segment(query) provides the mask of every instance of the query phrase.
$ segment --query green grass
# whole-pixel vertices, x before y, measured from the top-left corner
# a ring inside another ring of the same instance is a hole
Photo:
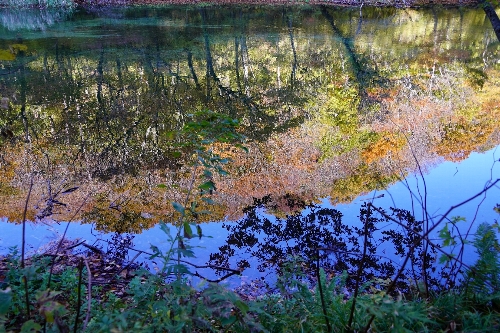
[[[0,285],[0,331],[40,332],[45,324],[45,331],[55,332],[67,329],[82,331],[84,326],[90,332],[154,332],[362,332],[369,326],[372,332],[443,332],[456,330],[462,332],[492,332],[500,327],[500,314],[497,300],[498,290],[477,290],[476,284],[493,285],[500,272],[490,270],[498,260],[487,253],[482,257],[482,250],[499,244],[491,226],[483,225],[473,243],[481,256],[462,284],[448,291],[430,295],[426,298],[410,295],[389,296],[384,290],[384,282],[368,283],[356,299],[345,294],[346,273],[329,279],[321,270],[321,287],[307,283],[298,278],[295,272],[280,276],[273,293],[266,294],[250,301],[244,300],[242,296],[218,284],[208,284],[194,288],[182,278],[169,283],[159,276],[145,270],[137,270],[124,292],[119,296],[112,291],[103,292],[102,287],[93,287],[89,314],[86,293],[86,269],[82,271],[83,281],[79,282],[78,268],[69,267],[53,276],[51,288],[47,288],[50,257],[32,257],[26,268],[20,269],[20,255],[14,250],[7,258],[8,270],[5,274],[5,279]],[[355,300],[353,324],[348,328],[348,319]],[[26,310],[26,290],[29,296],[30,316]],[[78,313],[78,292],[82,294]],[[28,282],[28,289],[24,286],[24,277]],[[485,260],[492,264],[484,268]]]

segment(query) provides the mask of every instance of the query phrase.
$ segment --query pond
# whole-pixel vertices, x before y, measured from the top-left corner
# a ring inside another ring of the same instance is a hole
[[[200,263],[209,260],[209,252],[224,254],[227,232],[222,223],[236,233],[252,211],[243,209],[261,200],[251,224],[258,226],[261,220],[283,226],[287,217],[334,208],[342,212],[344,225],[359,227],[360,211],[367,202],[388,211],[393,207],[408,210],[436,234],[455,216],[465,217],[460,232],[472,234],[478,223],[496,221],[498,162],[500,99],[500,44],[483,10],[474,8],[407,9],[375,8],[343,8],[320,6],[176,6],[58,10],[60,11],[0,11],[0,213],[1,217],[0,252],[20,242],[20,224],[25,215],[29,222],[28,242],[35,249],[47,240],[46,226],[62,233],[66,226],[55,221],[72,221],[68,229],[71,236],[92,239],[91,232],[137,234],[135,246],[147,251],[150,244],[169,246],[158,222],[177,222],[181,211],[200,227],[205,237],[191,243],[205,248],[195,252]],[[301,236],[290,239],[265,238],[260,230],[246,231],[258,235],[263,242],[296,243]],[[236,258],[210,258],[219,265],[236,266]],[[445,215],[448,209],[480,193],[479,197]],[[245,259],[257,260],[258,254],[252,251]],[[275,260],[264,256],[263,262]]]

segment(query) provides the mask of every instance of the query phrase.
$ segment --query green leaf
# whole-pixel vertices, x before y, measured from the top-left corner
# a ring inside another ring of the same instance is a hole
[[[218,166],[217,171],[220,175],[225,176],[229,175],[229,173],[221,168],[219,167]]]
[[[171,238],[171,233],[170,229],[165,222],[161,221],[160,220],[159,227],[160,225],[160,230],[161,230]]]
[[[21,329],[21,333],[29,333],[40,332],[42,327],[37,323],[36,324],[33,320],[29,320],[22,325]]]
[[[202,159],[202,157],[198,155],[197,159],[198,157],[198,160],[203,164],[201,165],[207,166],[207,164],[204,159],[203,157]]]
[[[175,210],[184,215],[185,213],[185,208],[180,204],[176,202],[172,202],[172,204]]]
[[[249,152],[249,149],[246,147],[240,144],[237,144],[234,146],[240,149],[241,149],[247,153]]]
[[[232,324],[236,321],[236,317],[235,316],[231,316],[227,318],[223,318],[221,319],[221,323],[224,327],[225,326]]]
[[[212,172],[206,169],[203,172],[204,177],[208,179],[211,179],[213,176]]]
[[[215,190],[215,183],[211,181],[208,181],[198,186],[199,189],[206,191]]]
[[[463,222],[467,221],[466,220],[465,217],[457,216],[453,217],[452,216],[451,221],[452,223]]]
[[[168,187],[164,184],[158,184],[157,187],[158,188],[164,189]]]
[[[236,300],[234,303],[243,314],[244,316],[249,311],[249,307],[246,303],[241,300]]]
[[[197,233],[197,234],[200,240],[202,237],[202,229],[200,225],[196,225]]]
[[[149,257],[150,260],[155,258],[161,255],[161,252],[158,247],[154,245],[150,245],[151,250],[155,253]]]
[[[212,199],[208,198],[202,198],[202,202],[203,201],[207,203],[213,205],[215,203]]]
[[[189,239],[192,238],[192,231],[191,227],[188,222],[184,222],[183,228],[184,230],[184,237]]]
[[[175,151],[171,153],[172,157],[176,158],[180,158],[182,155],[182,153],[177,151]]]
[[[450,257],[448,255],[442,254],[439,259],[439,264],[443,264],[449,261],[450,259]]]

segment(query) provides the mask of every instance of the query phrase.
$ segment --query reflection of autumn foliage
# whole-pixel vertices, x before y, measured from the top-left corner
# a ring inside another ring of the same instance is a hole
[[[459,117],[456,121],[449,123],[443,125],[443,133],[442,138],[435,149],[438,154],[452,161],[460,161],[466,159],[472,152],[484,150],[493,147],[496,143],[490,141],[493,133],[498,131],[498,117],[500,114],[500,107],[497,105],[492,107],[486,112],[476,116],[474,119],[468,119],[465,117]]]
[[[319,156],[319,151],[313,144],[314,137],[304,128],[289,130],[289,132],[275,135],[265,143],[248,143],[249,154],[241,152],[231,155],[233,161],[228,167],[231,176],[217,179],[219,200],[224,201],[228,208],[230,218],[236,218],[241,216],[241,209],[252,202],[252,198],[258,198],[271,194],[276,198],[284,197],[287,193],[308,202],[328,193],[324,188],[324,173],[321,177],[320,171],[322,164],[318,162]]]
[[[375,167],[367,164],[361,164],[353,173],[345,178],[339,179],[334,182],[331,194],[331,201],[342,203],[350,202],[360,195],[375,190],[380,190],[385,189],[388,185],[401,179],[401,176],[394,174],[385,175]]]
[[[403,148],[406,143],[405,139],[400,134],[396,133],[383,133],[378,140],[371,144],[363,150],[361,154],[364,160],[368,165],[388,155],[392,155],[393,156],[399,152]]]
[[[196,110],[209,109],[243,121],[241,131],[252,140],[247,154],[226,144],[213,145],[214,152],[233,161],[223,167],[231,174],[227,177],[212,176],[216,187],[213,196],[216,206],[199,202],[198,209],[212,211],[192,218],[198,222],[239,216],[243,207],[251,203],[253,197],[274,196],[277,216],[289,213],[284,204],[290,198],[308,203],[331,194],[333,200],[344,202],[397,180],[397,170],[413,170],[416,158],[424,167],[441,155],[455,161],[464,158],[472,151],[496,144],[498,109],[498,90],[489,90],[498,70],[491,70],[486,74],[451,63],[458,51],[427,47],[433,36],[452,36],[450,42],[460,40],[460,45],[470,45],[468,34],[462,34],[462,22],[439,19],[439,31],[425,28],[432,20],[417,19],[424,12],[409,11],[393,20],[406,22],[403,28],[389,27],[382,34],[370,20],[363,21],[363,29],[353,42],[352,48],[364,70],[355,69],[346,59],[345,47],[340,38],[311,38],[326,28],[319,18],[313,26],[294,29],[293,51],[288,28],[271,39],[238,32],[220,40],[209,34],[212,60],[205,59],[206,50],[178,37],[180,52],[169,53],[177,44],[163,48],[162,40],[157,47],[115,58],[115,52],[63,53],[33,59],[26,67],[26,117],[30,133],[24,133],[25,125],[19,116],[21,107],[12,99],[7,109],[0,110],[0,130],[8,129],[10,134],[0,138],[0,213],[12,221],[21,221],[31,174],[35,174],[28,219],[48,208],[48,183],[54,191],[77,186],[78,191],[56,198],[65,205],[55,205],[53,219],[68,220],[83,202],[82,216],[97,223],[98,228],[111,231],[139,231],[163,220],[168,223],[177,220],[170,202],[183,202],[191,174],[189,170],[190,146],[174,147],[183,139],[176,134]],[[485,102],[479,115],[457,116],[468,100],[482,93],[470,88],[465,81],[483,89]],[[19,89],[20,71],[9,75],[9,92],[2,90],[2,96],[12,95]],[[471,48],[460,52],[460,59],[471,61],[471,66],[484,57]],[[343,21],[339,13],[339,30],[349,36],[350,20]],[[205,82],[202,75],[210,64],[214,72]],[[163,63],[153,71],[149,61],[161,58]],[[395,45],[394,51],[382,52],[381,46]],[[425,31],[414,45],[414,31]],[[416,56],[406,51],[416,46],[421,48]],[[139,39],[132,30],[127,32],[127,37]],[[25,142],[25,134],[31,137],[31,143]],[[396,28],[397,43],[392,40]],[[198,183],[208,179],[197,178]]]
[[[465,159],[474,151],[484,151],[498,144],[499,131],[498,127],[500,114],[500,100],[497,98],[500,93],[500,75],[498,71],[491,70],[483,75],[490,79],[480,86],[483,88],[469,99],[469,105],[458,115],[441,121],[441,130],[442,134],[434,150],[440,155],[452,161],[459,161]]]

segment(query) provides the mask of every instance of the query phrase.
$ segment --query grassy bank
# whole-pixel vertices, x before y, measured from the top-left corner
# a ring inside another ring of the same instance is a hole
[[[327,274],[321,267],[311,281],[302,269],[305,258],[298,257],[290,258],[282,266],[282,273],[274,286],[253,282],[235,291],[216,283],[193,286],[188,283],[188,276],[195,274],[184,264],[177,265],[165,257],[157,256],[169,269],[155,275],[136,264],[125,260],[125,245],[132,245],[120,238],[106,252],[95,249],[77,252],[79,244],[66,241],[48,248],[46,252],[24,260],[16,249],[0,261],[0,332],[84,332],[362,332],[494,332],[500,330],[500,264],[498,252],[500,245],[497,238],[498,225],[482,224],[472,242],[479,256],[476,264],[464,270],[460,282],[450,289],[432,290],[427,294],[422,291],[422,281],[406,281],[414,287],[404,293],[396,289],[389,291],[393,281],[374,279],[361,285],[355,290],[349,287],[349,273]]]

